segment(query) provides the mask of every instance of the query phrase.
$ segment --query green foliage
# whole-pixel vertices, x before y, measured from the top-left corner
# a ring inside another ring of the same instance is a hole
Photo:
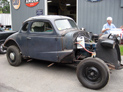
[[[2,10],[2,8],[0,8],[0,14],[3,13]]]
[[[122,56],[123,54],[123,45],[120,45],[120,50]]]
[[[10,13],[10,6],[5,6],[2,8],[2,12],[5,13]]]
[[[6,0],[2,0],[1,4],[2,3],[3,4],[2,11],[4,13],[10,13],[10,5],[8,1]]]

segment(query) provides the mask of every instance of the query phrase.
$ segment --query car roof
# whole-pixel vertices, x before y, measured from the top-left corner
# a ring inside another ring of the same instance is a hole
[[[31,17],[24,21],[25,22],[32,20],[44,19],[49,20],[64,19],[73,19],[71,18],[66,16],[56,15],[39,15],[41,16],[37,16]]]

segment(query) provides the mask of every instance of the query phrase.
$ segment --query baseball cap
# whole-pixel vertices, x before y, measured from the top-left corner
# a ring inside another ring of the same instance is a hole
[[[112,17],[107,17],[107,20],[112,20]]]

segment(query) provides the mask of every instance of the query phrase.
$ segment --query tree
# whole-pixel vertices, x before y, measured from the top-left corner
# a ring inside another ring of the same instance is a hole
[[[4,13],[10,13],[10,5],[8,1],[9,0],[2,0],[1,4],[2,3],[3,4],[2,11]]]
[[[0,15],[2,12],[2,7],[0,7]]]

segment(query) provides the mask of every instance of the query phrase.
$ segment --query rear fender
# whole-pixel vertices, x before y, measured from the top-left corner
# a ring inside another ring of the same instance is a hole
[[[100,39],[99,41],[98,39],[98,42],[96,48],[96,57],[100,58],[101,59],[107,63],[114,65],[117,70],[120,66],[121,59],[119,47],[117,43],[115,45],[113,49],[113,44],[111,45],[110,43],[111,46],[108,45],[107,47],[103,46]]]

